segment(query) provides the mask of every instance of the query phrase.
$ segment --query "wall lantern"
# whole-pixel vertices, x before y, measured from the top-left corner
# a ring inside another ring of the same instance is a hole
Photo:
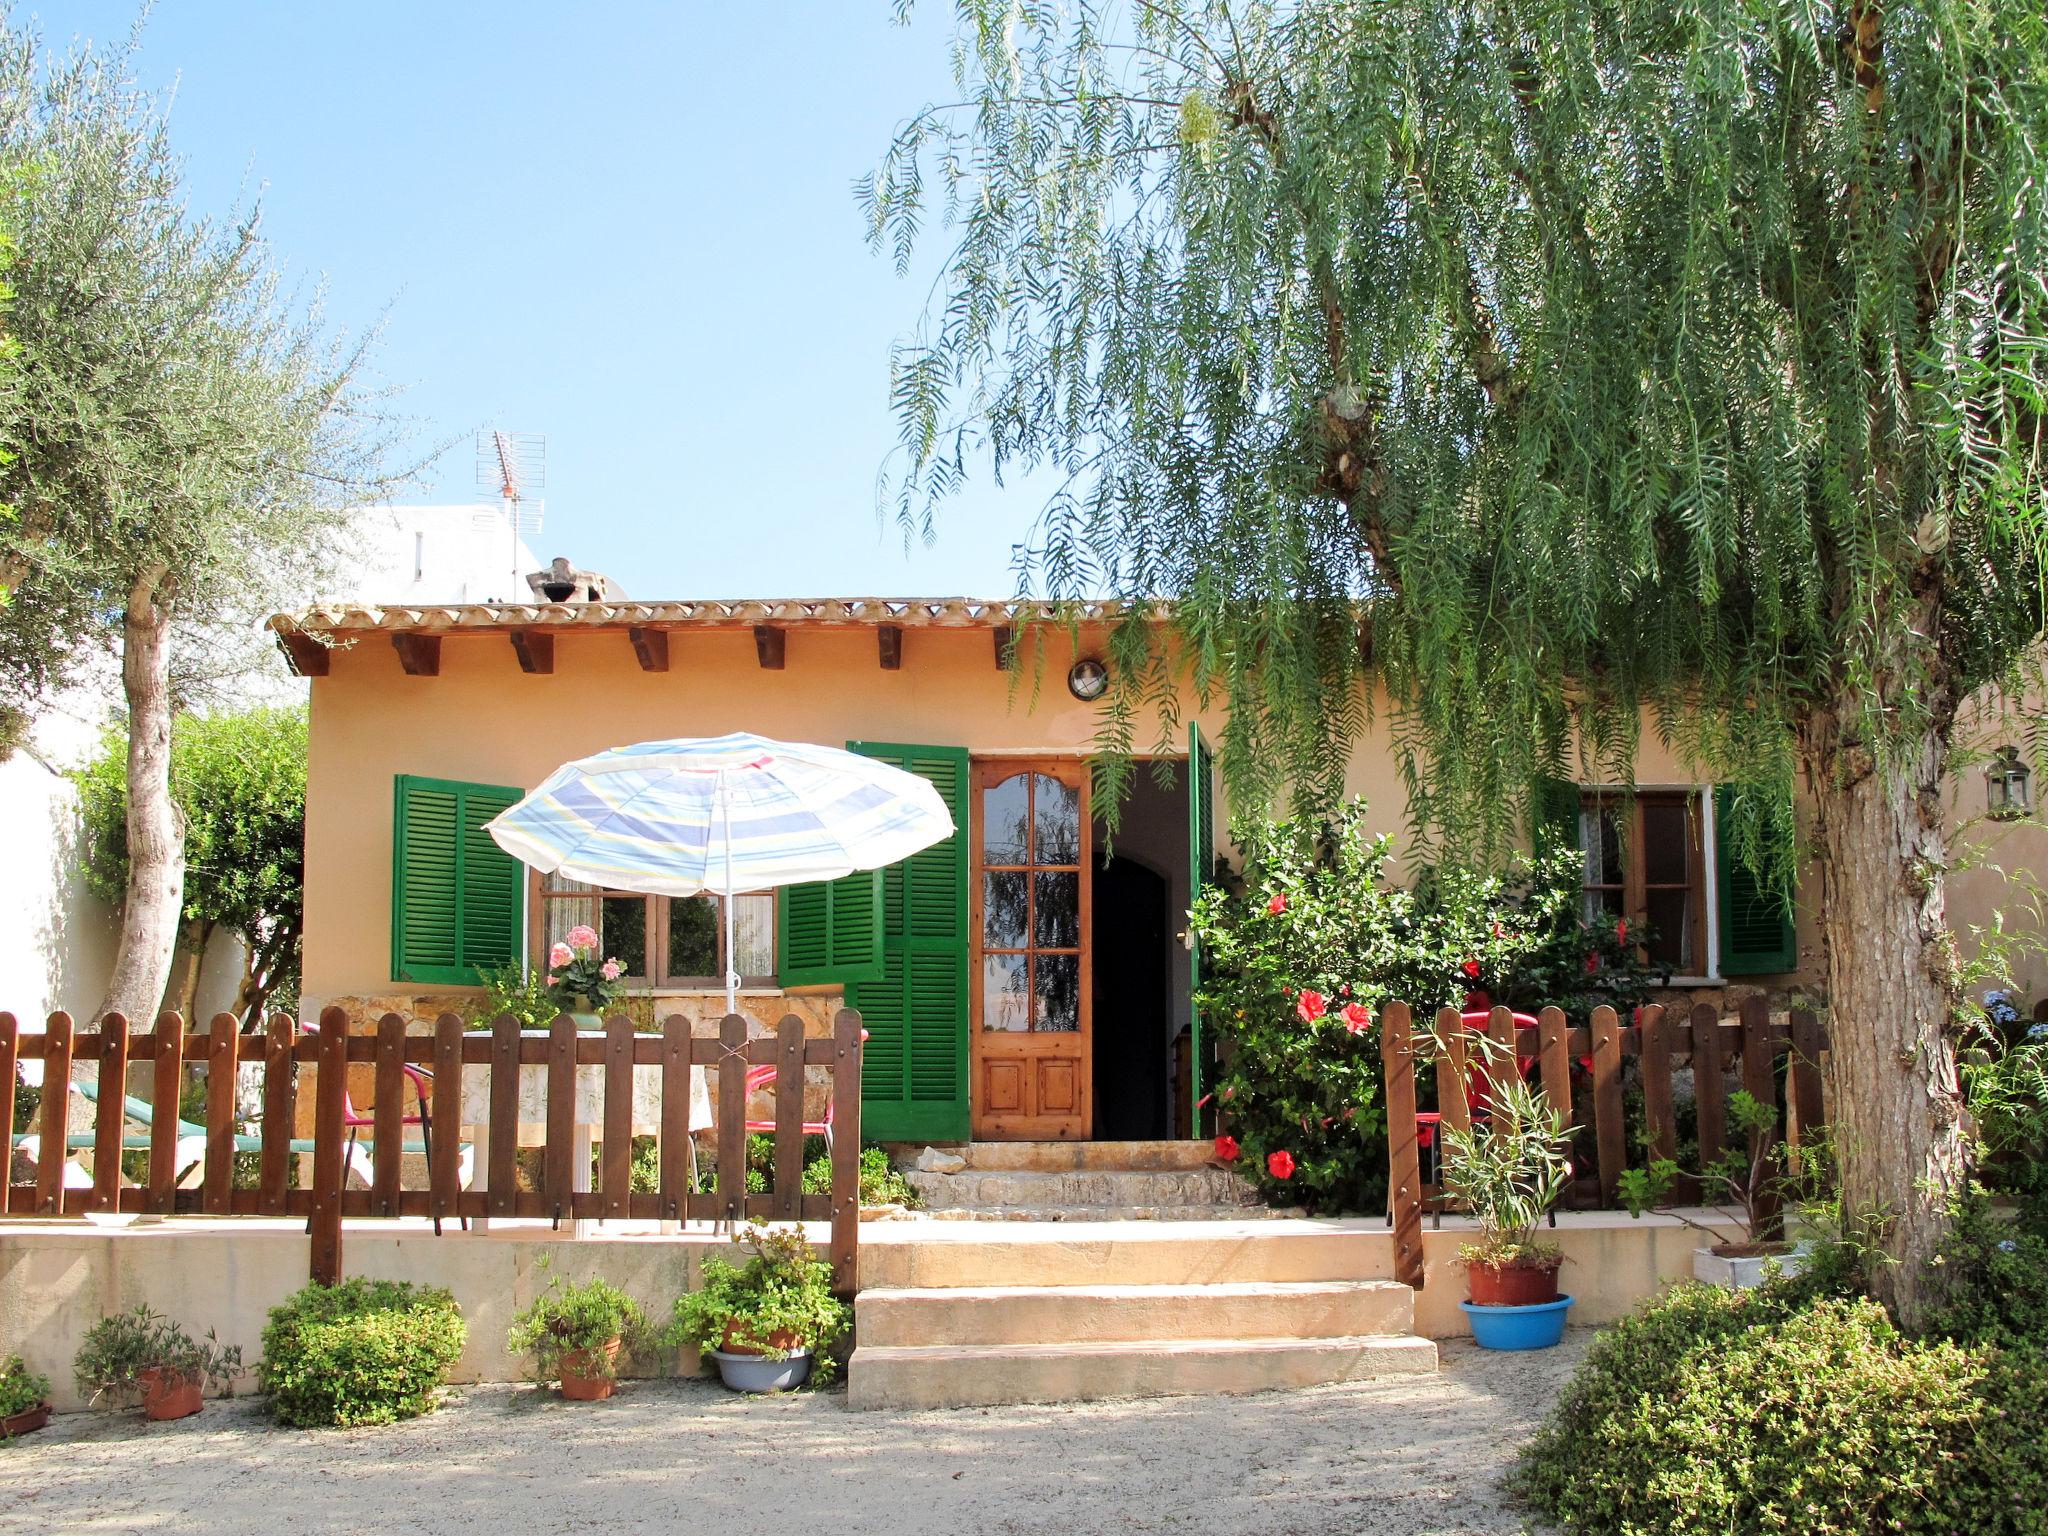
[[[1108,687],[1109,677],[1106,667],[1099,659],[1083,658],[1075,662],[1069,670],[1067,681],[1070,692],[1078,701],[1091,702],[1102,697]]]
[[[1987,800],[1989,814],[1996,819],[2015,819],[2027,816],[2031,811],[2030,770],[2020,761],[2018,748],[2008,745],[1996,750],[1987,769]]]

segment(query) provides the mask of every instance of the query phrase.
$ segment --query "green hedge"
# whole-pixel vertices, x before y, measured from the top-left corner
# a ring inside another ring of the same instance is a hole
[[[388,1423],[431,1411],[437,1391],[463,1351],[467,1328],[449,1291],[403,1283],[355,1278],[332,1287],[309,1285],[271,1312],[264,1334],[260,1377],[276,1419],[293,1427],[357,1426]]]
[[[2045,1533],[2048,1525],[2048,1356],[2037,1344],[2006,1348],[1990,1341],[1905,1337],[1876,1303],[1810,1283],[1779,1283],[1748,1294],[1688,1284],[1665,1294],[1601,1335],[1523,1456],[1515,1478],[1519,1494],[1567,1532],[1718,1536],[1728,1533]]]

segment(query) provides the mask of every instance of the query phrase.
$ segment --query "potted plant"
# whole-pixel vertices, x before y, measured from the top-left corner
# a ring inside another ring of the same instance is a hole
[[[1800,1272],[1805,1256],[1801,1249],[1777,1234],[1775,1212],[1798,1174],[1797,1157],[1779,1137],[1776,1110],[1742,1089],[1729,1096],[1726,1118],[1739,1143],[1701,1169],[1709,1206],[1739,1215],[1744,1236],[1732,1242],[1721,1237],[1719,1230],[1672,1206],[1667,1199],[1680,1171],[1671,1159],[1656,1159],[1647,1169],[1623,1171],[1617,1183],[1618,1196],[1633,1217],[1655,1208],[1712,1239],[1692,1254],[1695,1279],[1744,1290],[1761,1284],[1771,1269],[1788,1276]]]
[[[595,1402],[610,1397],[615,1390],[620,1357],[644,1354],[659,1341],[642,1308],[633,1298],[601,1278],[566,1284],[557,1276],[537,1299],[515,1317],[506,1341],[510,1350],[533,1357],[535,1378],[540,1384],[556,1381],[564,1399]]]
[[[240,1346],[222,1346],[211,1328],[203,1339],[195,1339],[182,1326],[142,1304],[133,1310],[104,1317],[87,1332],[73,1366],[80,1389],[94,1406],[122,1407],[139,1399],[149,1420],[176,1419],[200,1412],[205,1388],[226,1395],[243,1371]]]
[[[51,1417],[50,1382],[46,1377],[28,1370],[22,1358],[16,1354],[0,1365],[0,1441],[41,1429]]]
[[[1480,1345],[1497,1349],[1543,1348],[1559,1343],[1572,1297],[1559,1295],[1557,1281],[1562,1252],[1537,1238],[1539,1224],[1560,1198],[1571,1176],[1570,1137],[1560,1112],[1517,1074],[1509,1074],[1492,1092],[1485,1123],[1446,1132],[1442,1179],[1447,1192],[1462,1202],[1479,1227],[1476,1240],[1461,1245],[1459,1255],[1468,1275],[1468,1299],[1462,1303]]]
[[[597,959],[601,938],[593,927],[578,924],[551,947],[548,954],[547,985],[550,998],[560,1010],[583,1024],[601,1024],[604,1010],[620,992],[624,965],[617,958]]]
[[[681,1338],[711,1352],[726,1386],[739,1391],[768,1392],[829,1380],[834,1363],[827,1351],[846,1333],[851,1321],[850,1309],[832,1293],[830,1265],[816,1258],[800,1231],[749,1227],[741,1239],[750,1256],[737,1266],[716,1257],[705,1259],[702,1288],[679,1299],[674,1313]]]

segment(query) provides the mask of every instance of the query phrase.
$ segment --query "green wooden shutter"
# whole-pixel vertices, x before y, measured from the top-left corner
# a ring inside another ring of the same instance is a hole
[[[1796,943],[1793,910],[1783,891],[1734,852],[1731,839],[1726,834],[1738,795],[1746,792],[1737,786],[1722,785],[1715,788],[1716,834],[1716,867],[1720,974],[1725,975],[1781,974],[1796,968]]]
[[[522,953],[524,866],[495,845],[483,825],[521,798],[516,789],[402,775],[395,778],[391,974],[395,981],[452,985],[477,985],[480,970],[518,961]]]
[[[862,1128],[864,1137],[885,1140],[965,1140],[969,1134],[968,1073],[968,819],[969,759],[965,748],[851,742],[851,749],[919,775],[934,785],[955,820],[955,835],[883,870],[880,974],[847,986],[847,1004],[859,1011],[869,1035],[863,1057]]]
[[[880,871],[859,871],[837,880],[784,887],[778,891],[777,936],[777,982],[784,987],[837,985],[881,976],[882,879]]]
[[[1215,863],[1212,755],[1206,745],[1198,723],[1189,722],[1188,805],[1191,904],[1211,879]],[[1190,919],[1187,948],[1191,999],[1190,1034],[1190,1104],[1197,1107],[1214,1075],[1210,1065],[1216,1051],[1213,1038],[1205,1041],[1200,1005],[1195,1001],[1202,989],[1202,954]],[[1199,1138],[1203,1129],[1199,1107],[1189,1108],[1190,1135]]]
[[[1532,844],[1539,852],[1582,848],[1581,792],[1578,786],[1570,781],[1546,777],[1538,780],[1534,788]]]

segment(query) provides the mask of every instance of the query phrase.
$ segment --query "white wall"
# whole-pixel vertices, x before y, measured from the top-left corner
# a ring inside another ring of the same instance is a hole
[[[86,890],[79,869],[77,795],[65,773],[90,758],[108,721],[118,717],[118,674],[111,659],[93,669],[94,675],[42,709],[24,745],[0,764],[0,827],[7,829],[10,878],[0,890],[0,1010],[13,1011],[26,1028],[40,1029],[49,1012],[64,1010],[85,1021],[97,1015],[114,959],[118,915]],[[328,602],[457,603],[531,599],[523,576],[540,565],[495,505],[365,508],[348,537],[354,562],[343,570],[347,589],[319,595]],[[232,1005],[245,960],[239,942],[218,934],[202,968],[198,1013],[203,1017]],[[247,702],[289,702],[304,698],[304,682],[289,677],[280,661],[272,673],[251,680]],[[307,598],[279,595],[278,607],[296,606]],[[41,1063],[23,1063],[26,1075],[37,1080]]]

